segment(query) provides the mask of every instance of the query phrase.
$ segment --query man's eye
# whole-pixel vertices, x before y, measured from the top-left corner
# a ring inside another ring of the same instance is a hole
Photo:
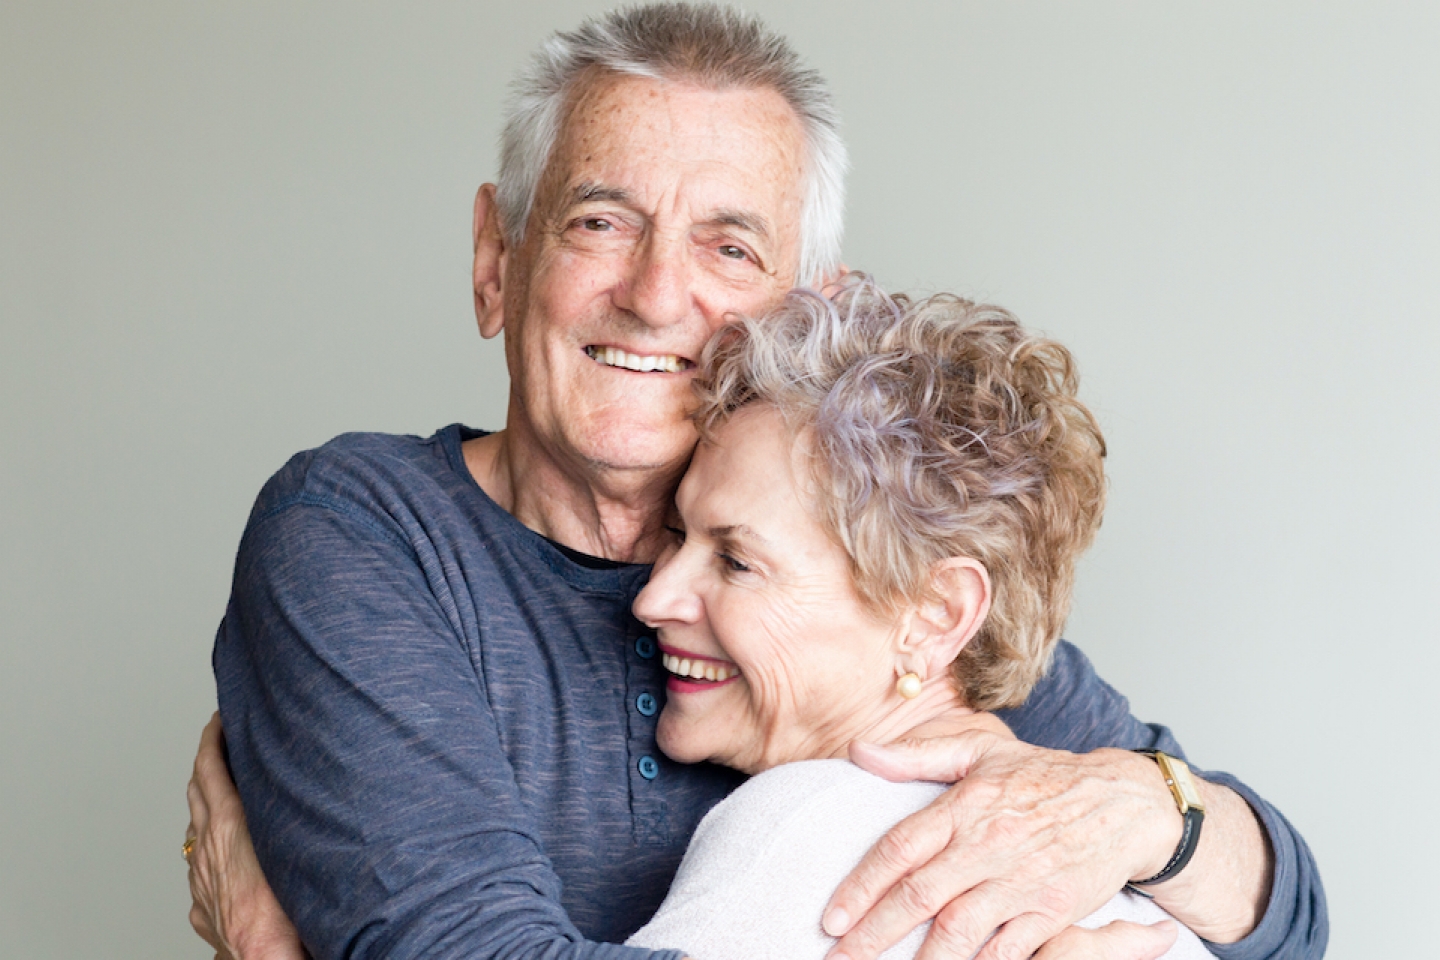
[[[723,257],[734,259],[746,259],[749,255],[745,249],[736,245],[727,245],[719,246],[718,251]]]
[[[579,221],[582,228],[588,231],[599,232],[608,231],[613,229],[613,225],[606,220],[598,218],[586,218]]]
[[[685,533],[684,529],[677,526],[667,525],[663,528],[673,536],[677,542],[682,543],[685,541]]]

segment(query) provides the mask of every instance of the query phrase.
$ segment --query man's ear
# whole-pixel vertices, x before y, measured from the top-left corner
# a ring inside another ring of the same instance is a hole
[[[966,557],[950,557],[932,565],[929,594],[911,611],[904,648],[907,671],[923,665],[922,679],[938,675],[944,672],[979,630],[989,610],[992,592],[988,570],[977,560]]]
[[[496,185],[487,182],[480,187],[475,198],[473,218],[474,259],[473,266],[473,281],[476,317],[481,336],[487,339],[495,337],[504,327],[503,293],[502,286],[509,253],[496,201]]]
[[[831,298],[851,271],[843,262],[838,264],[835,270],[826,276],[818,286],[822,295]]]

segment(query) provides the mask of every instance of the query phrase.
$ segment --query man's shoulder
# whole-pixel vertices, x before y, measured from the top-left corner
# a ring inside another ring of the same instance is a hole
[[[344,433],[321,445],[295,454],[268,480],[258,496],[250,518],[252,524],[276,512],[298,504],[327,507],[347,512],[386,512],[396,504],[425,496],[451,494],[466,478],[455,470],[462,428],[452,424],[429,437],[371,432]]]
[[[1048,748],[1087,752],[1103,747],[1126,749],[1153,747],[1166,732],[1161,728],[1143,724],[1131,714],[1128,700],[1100,676],[1087,656],[1074,644],[1061,640],[1057,645],[1048,670],[1023,704],[1017,707],[997,710],[997,714],[1022,741]],[[1167,751],[1179,748],[1171,739]]]
[[[459,427],[452,424],[429,437],[375,432],[350,432],[341,434],[319,446],[299,452],[292,456],[267,485],[298,489],[346,476],[391,475],[433,471],[436,466],[446,466],[446,441],[453,436],[458,439]]]

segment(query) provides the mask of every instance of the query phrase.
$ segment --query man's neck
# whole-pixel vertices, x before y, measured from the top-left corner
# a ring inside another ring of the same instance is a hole
[[[684,466],[669,470],[607,469],[590,464],[566,463],[548,455],[538,444],[518,442],[513,428],[463,443],[465,463],[482,491],[525,526],[554,541],[583,554],[632,563],[652,563],[666,542],[664,522]]]

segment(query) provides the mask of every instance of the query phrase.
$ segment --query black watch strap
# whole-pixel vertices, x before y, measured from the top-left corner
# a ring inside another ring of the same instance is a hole
[[[1149,756],[1159,765],[1183,818],[1182,836],[1173,855],[1160,872],[1146,879],[1131,881],[1130,886],[1143,886],[1157,884],[1173,878],[1189,863],[1197,849],[1205,812],[1187,765],[1182,761],[1160,751],[1148,750],[1134,751]]]

